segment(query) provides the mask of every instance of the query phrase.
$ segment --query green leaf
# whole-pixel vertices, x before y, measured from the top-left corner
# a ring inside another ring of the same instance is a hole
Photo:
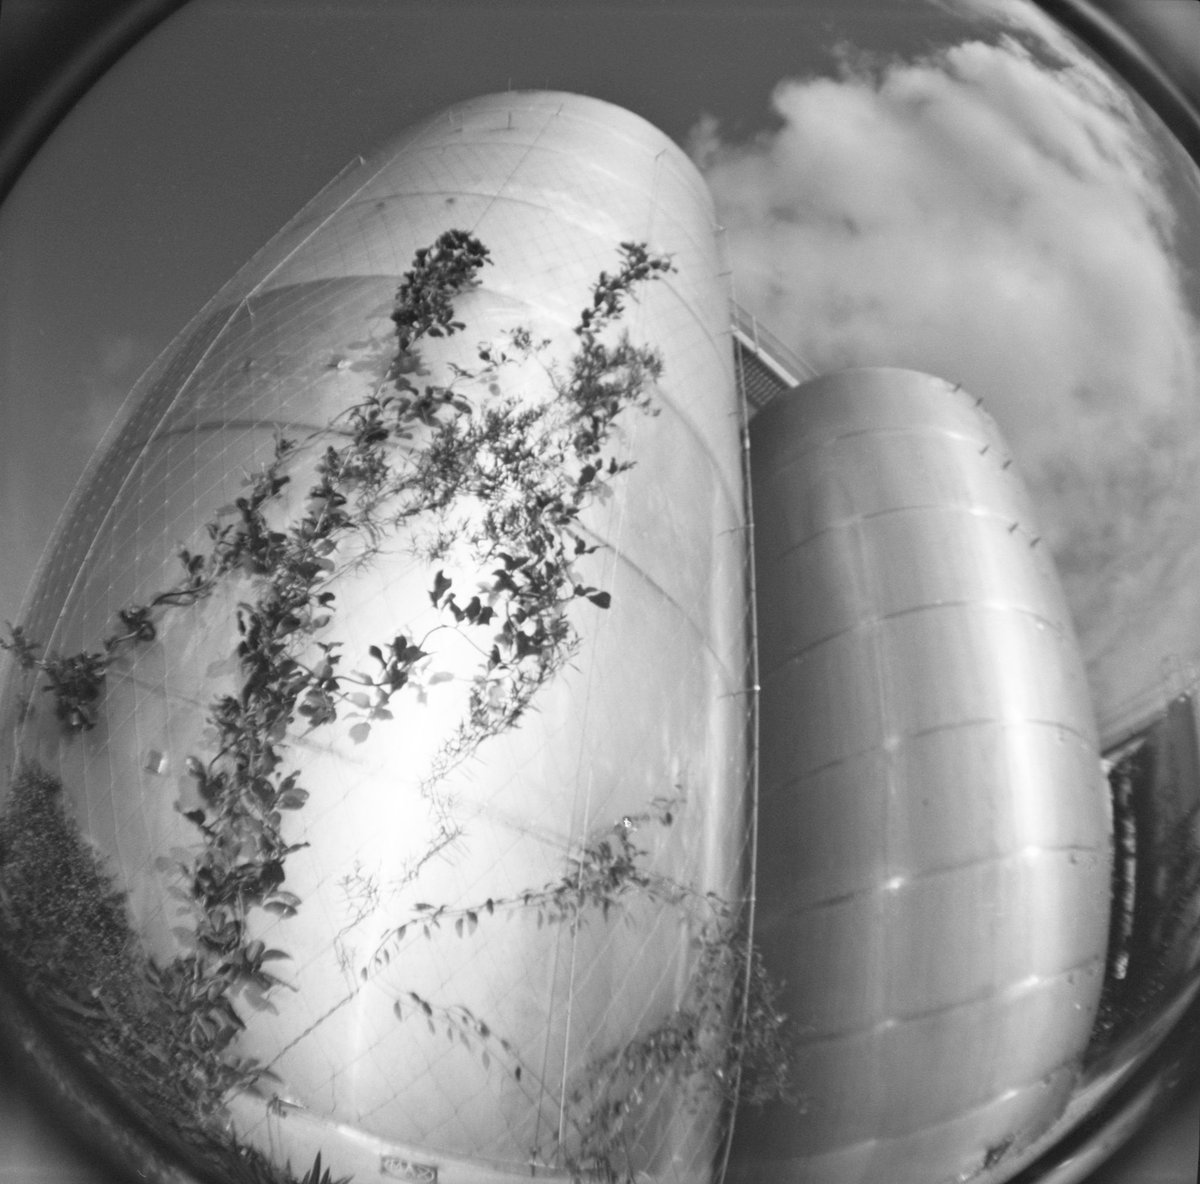
[[[446,577],[443,570],[439,570],[436,574],[435,579],[434,586],[430,593],[431,602],[436,606],[442,597],[452,584],[452,580]]]

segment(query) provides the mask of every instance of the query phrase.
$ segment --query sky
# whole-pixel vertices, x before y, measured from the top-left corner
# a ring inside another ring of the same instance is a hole
[[[15,620],[39,554],[74,484],[139,374],[243,262],[343,165],[453,100],[508,88],[559,88],[602,97],[642,114],[687,148],[706,173],[729,237],[739,301],[818,370],[880,363],[932,370],[980,395],[1005,432],[1042,512],[1104,709],[1113,714],[1196,663],[1200,645],[1200,189],[1196,169],[1132,95],[1025,0],[837,0],[747,5],[716,3],[522,3],[194,0],[112,70],[62,125],[0,211],[0,620]]]

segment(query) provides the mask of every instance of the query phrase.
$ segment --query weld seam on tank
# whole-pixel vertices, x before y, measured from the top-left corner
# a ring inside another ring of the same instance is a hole
[[[995,447],[995,441],[980,435],[973,435],[958,431],[911,427],[877,428],[863,427],[814,438],[804,436],[787,450],[774,466],[763,471],[764,478],[770,478],[779,469],[790,467],[795,460],[834,446],[845,440],[864,437],[879,439],[907,438],[933,440],[951,440],[972,446],[978,454],[983,454]],[[1001,470],[1007,470],[1010,466],[1001,464]]]
[[[631,572],[663,599],[667,603],[676,608],[688,625],[690,630],[697,635],[705,652],[715,661],[727,681],[740,686],[740,678],[736,671],[729,668],[725,656],[717,652],[711,640],[690,613],[688,612],[639,566],[632,561],[625,552],[614,549],[614,554],[622,566]]]
[[[905,734],[904,739],[920,737],[961,727],[971,727],[987,725],[997,725],[1007,727],[1024,727],[1029,726],[1051,728],[1063,735],[1068,735],[1078,739],[1088,750],[1095,750],[1096,740],[1094,733],[1084,731],[1061,720],[1052,720],[1030,717],[973,717],[967,719],[929,726]],[[1099,754],[1096,750],[1097,769],[1099,767]]]
[[[888,881],[828,897],[807,900],[802,907],[804,911],[815,911],[875,896],[899,892],[909,885],[946,875],[952,875],[972,868],[1001,865],[1031,858],[1034,853],[1043,855],[1079,853],[1093,855],[1098,851],[1095,847],[1077,844],[1053,846],[1030,844],[1014,852],[990,855],[962,862],[902,875],[898,874],[890,879],[901,879],[903,883],[893,884]],[[788,900],[785,894],[781,899]]]
[[[935,725],[904,734],[900,739],[904,741],[962,728],[986,726],[1023,727],[1030,726],[1053,729],[1078,741],[1081,747],[1090,752],[1096,749],[1095,737],[1061,721],[1026,718],[1012,719],[996,717],[970,719]],[[886,742],[855,750],[828,762],[802,769],[797,776],[785,782],[769,784],[764,787],[764,794],[772,794],[781,789],[794,786],[811,777],[871,754],[882,752],[889,753],[893,750]],[[761,679],[764,684],[770,679],[772,672],[766,672]],[[1096,759],[1099,768],[1099,756],[1097,752]]]
[[[723,496],[740,521],[741,491],[732,487],[707,440],[698,430],[694,420],[687,412],[683,404],[655,389],[653,395],[653,401],[671,410],[696,443],[702,453],[711,463],[712,473]]]
[[[354,203],[350,208],[359,209],[378,208],[378,201],[401,200],[414,198],[439,197],[494,199],[495,195],[482,191],[460,188],[448,188],[444,189],[410,190],[399,189],[391,192],[386,197],[374,198]],[[511,195],[504,195],[504,200],[509,203],[545,212],[556,213],[556,208],[551,204]],[[486,209],[481,217],[486,214]]]
[[[397,188],[384,195],[365,200],[351,199],[343,208],[350,210],[362,210],[378,207],[379,201],[401,200],[414,197],[441,197],[488,198],[492,196],[487,191],[457,187],[415,189]],[[504,200],[520,205],[561,215],[561,211],[553,205],[530,197],[507,195]],[[620,174],[593,169],[594,175],[607,177],[620,183],[622,188],[630,188]],[[687,227],[681,227],[682,234],[694,244],[701,242]],[[477,141],[463,141],[464,147],[490,145],[490,141],[485,139]],[[551,155],[562,155],[561,149],[557,150],[541,148],[531,145],[530,150],[536,149]],[[589,229],[586,224],[576,220],[572,224]]]
[[[247,291],[235,308],[245,304],[266,287],[270,280],[292,260],[327,225],[346,209],[351,208],[355,198],[367,188],[391,166],[393,158],[381,159],[379,166],[331,210],[322,217],[271,267]],[[326,190],[322,190],[271,240],[222,289],[214,299],[218,299],[226,290],[235,290],[242,275],[252,272],[259,260],[267,258],[269,250],[291,230],[299,228],[306,212],[317,208]],[[177,398],[181,396],[207,353],[207,349],[180,390]],[[218,336],[228,327],[228,321]]]
[[[473,234],[479,225],[488,215],[495,204],[499,201],[522,203],[523,199],[510,195],[507,190],[514,177],[529,158],[546,132],[553,115],[549,115],[533,133],[532,138],[518,155],[516,160],[509,172],[497,186],[495,191],[489,198],[470,229]],[[492,143],[486,136],[476,141],[472,141],[464,138],[464,144],[471,146],[478,146]]]
[[[968,1106],[952,1115],[914,1126],[907,1125],[878,1136],[837,1145],[822,1153],[806,1158],[806,1165],[811,1166],[824,1158],[837,1161],[872,1148],[878,1148],[879,1152],[872,1157],[875,1167],[891,1172],[892,1165],[879,1165],[879,1156],[887,1156],[889,1146],[907,1143],[915,1137],[936,1137],[942,1131],[959,1132],[977,1116],[982,1116],[1011,1100],[1041,1088],[1051,1087],[1057,1078],[1078,1079],[1079,1065],[1074,1061],[1068,1060],[1057,1063],[1035,1077],[1023,1080],[999,1097]],[[985,1177],[979,1167],[966,1175],[960,1170],[951,1176],[913,1178],[905,1177],[902,1184],[965,1184],[970,1180],[985,1180],[990,1184],[997,1184],[1012,1177],[1011,1170],[999,1176],[990,1173]],[[1028,1149],[1039,1137],[1039,1131],[1018,1125],[1019,1147]],[[884,1176],[866,1176],[853,1178],[868,1184],[875,1179],[896,1179],[891,1174]],[[974,1161],[978,1165],[985,1156],[987,1148],[979,1145]],[[768,1174],[758,1178],[768,1180],[787,1178]]]
[[[495,197],[485,191],[461,188],[417,189],[411,190],[397,189],[384,196],[350,203],[346,208],[360,210],[377,207],[380,201],[402,200],[428,196],[483,199]],[[561,211],[551,204],[509,194],[503,196],[506,202],[561,216]],[[682,235],[694,245],[700,245],[701,241],[687,229],[676,224]],[[596,233],[593,227],[575,218],[568,223],[592,234]],[[620,180],[616,174],[607,173],[606,176]],[[547,153],[551,150],[541,149]]]
[[[961,608],[982,609],[1001,613],[1008,617],[1018,616],[1042,624],[1056,635],[1064,638],[1068,636],[1064,624],[1019,604],[969,599],[947,599],[924,604],[913,605],[874,616],[862,616],[849,625],[808,643],[803,649],[791,654],[771,671],[782,669],[795,659],[805,656],[812,650],[858,631],[903,617],[935,612],[949,608]]]
[[[947,514],[958,513],[981,519],[990,519],[1006,524],[1011,529],[1019,528],[1020,522],[1010,513],[1004,513],[978,505],[950,505],[934,502],[921,502],[889,507],[847,515],[833,520],[790,545],[786,550],[774,553],[774,558],[784,557],[803,547],[813,540],[863,522],[899,515],[930,511],[936,511]]]
[[[886,1017],[871,1024],[824,1033],[819,1037],[807,1039],[801,1034],[796,1037],[796,1046],[807,1049],[857,1036],[870,1035],[947,1014],[1001,1001],[1012,1001],[1059,981],[1070,981],[1071,977],[1087,971],[1091,967],[1104,965],[1104,957],[1095,956],[1056,972],[1033,976],[999,991],[986,991],[970,997],[927,1010],[902,1013]],[[1073,1054],[1071,1058],[1061,1064],[1073,1063],[1079,1060],[1078,1054]]]
[[[704,650],[711,656],[727,679],[740,684],[741,675],[728,668],[725,657],[717,651],[691,613],[672,596],[638,564],[631,559],[627,552],[600,536],[583,523],[577,528],[580,535],[597,541],[612,554],[617,563],[636,577],[646,586],[653,590],[666,603],[672,606],[687,623],[690,630],[697,635]]]
[[[353,208],[364,209],[377,207],[379,201],[401,201],[413,198],[433,196],[472,199],[496,198],[484,192],[466,189],[446,189],[437,191],[421,190],[405,191],[400,189],[382,198],[374,198],[355,203]],[[517,205],[562,217],[562,212],[552,204],[512,195],[500,194],[506,204]],[[578,219],[564,219],[564,223],[579,229],[591,237],[598,237],[598,232],[594,227]],[[691,240],[698,247],[702,242],[689,232],[683,229],[681,236]],[[479,214],[479,219],[486,217],[488,206]]]
[[[663,285],[679,299],[689,317],[708,335],[708,328],[697,313],[692,303],[681,297],[672,278],[675,272],[669,272],[659,276],[655,283]],[[711,338],[715,346],[719,340],[723,342],[727,339],[730,352],[728,359],[731,363],[730,369],[733,370],[731,327],[722,330],[717,338]],[[696,242],[698,252],[714,245],[715,235],[704,243]],[[736,407],[729,412],[734,416],[741,415]],[[717,352],[724,353],[726,349],[722,345]],[[683,234],[692,237],[685,229]],[[719,273],[715,278],[721,278]]]

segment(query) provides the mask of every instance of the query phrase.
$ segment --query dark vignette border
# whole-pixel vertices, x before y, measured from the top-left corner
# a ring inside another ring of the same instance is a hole
[[[184,0],[67,0],[49,7],[46,17],[26,20],[19,39],[0,26],[0,70],[4,78],[4,99],[0,109],[0,202],[8,195],[33,157],[75,105],[125,53],[188,2]],[[7,966],[0,963],[0,1059],[18,1083],[72,1125],[72,1131],[115,1175],[146,1184],[199,1184],[198,1178],[180,1169],[177,1152],[139,1124],[97,1076],[39,1020]],[[1105,61],[1147,102],[1195,162],[1200,166],[1200,59],[1169,45],[1164,33],[1138,17],[1136,0],[1033,0],[1043,10]],[[1200,1004],[1195,1002],[1153,1057],[1132,1080],[1054,1148],[1015,1178],[1013,1184],[1078,1179],[1077,1171],[1096,1167],[1146,1119],[1200,1073]]]

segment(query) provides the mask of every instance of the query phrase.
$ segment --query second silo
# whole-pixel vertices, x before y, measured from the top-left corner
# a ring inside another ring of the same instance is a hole
[[[803,1113],[780,1104],[739,1116],[732,1179],[813,1184],[915,1184],[1008,1178],[1014,1158],[1054,1124],[1071,1096],[1096,1014],[1107,942],[1110,854],[1109,804],[1082,666],[1051,560],[1003,440],[975,399],[944,381],[904,370],[864,369],[832,374],[799,387],[770,404],[751,425],[762,704],[757,934],[770,968],[788,984],[782,1001],[799,1031],[795,1076],[807,1099]]]

